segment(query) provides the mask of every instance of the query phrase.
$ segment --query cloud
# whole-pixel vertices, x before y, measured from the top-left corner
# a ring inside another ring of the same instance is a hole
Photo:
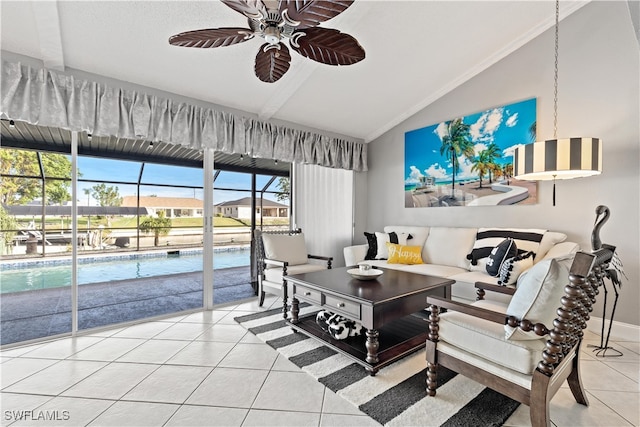
[[[423,176],[423,175],[418,168],[412,165],[411,164],[410,169],[411,171],[409,175],[405,180],[405,184],[415,184],[419,183],[419,178]]]
[[[525,146],[523,145],[525,144],[516,144],[506,148],[502,151],[503,158],[505,158],[512,157],[514,154],[516,148]]]
[[[440,163],[434,163],[436,164],[432,164],[429,168],[425,170],[425,173],[429,176],[439,179],[447,178],[449,175],[445,169],[438,164]]]
[[[474,177],[477,177],[477,173],[471,171],[473,164],[467,160],[464,156],[458,158],[460,169],[456,174],[456,179],[466,179]]]
[[[474,152],[476,156],[480,154],[480,152],[487,149],[488,145],[482,142],[481,142],[474,145]]]
[[[517,112],[510,116],[509,116],[505,123],[506,126],[508,127],[512,127],[516,125],[518,121],[518,114]]]
[[[448,132],[448,130],[446,122],[441,122],[434,130],[433,132],[442,140],[444,136],[446,136]]]
[[[473,141],[491,141],[495,132],[498,130],[503,120],[503,108],[494,108],[496,109],[489,110],[483,113],[476,122],[470,125],[470,134]]]

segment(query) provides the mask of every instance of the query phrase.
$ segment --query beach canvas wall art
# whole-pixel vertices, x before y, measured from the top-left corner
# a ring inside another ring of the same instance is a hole
[[[534,142],[536,138],[536,98],[526,100],[495,108],[410,131],[405,133],[405,162],[404,173],[405,207],[491,206],[517,204],[537,204],[537,182],[513,179],[513,153],[517,146]]]

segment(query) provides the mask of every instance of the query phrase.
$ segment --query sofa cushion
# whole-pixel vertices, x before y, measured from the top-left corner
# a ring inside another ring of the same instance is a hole
[[[427,261],[425,256],[424,247],[426,241],[428,237],[430,231],[430,227],[412,226],[395,226],[385,226],[384,231],[388,233],[393,232],[410,234],[412,237],[411,241],[407,243],[413,246],[418,246],[423,247],[422,258],[424,263]]]
[[[379,260],[388,258],[388,249],[385,243],[393,243],[403,245],[407,245],[408,240],[413,238],[413,236],[407,233],[400,233],[392,232],[388,233],[380,232],[375,232],[377,243],[377,253],[375,259]]]
[[[580,250],[579,244],[572,242],[562,242],[557,244],[550,249],[548,251],[542,259],[542,260],[549,259],[560,259],[564,258],[569,255],[573,255]],[[537,258],[537,256],[534,260],[534,263]]]
[[[377,252],[377,239],[375,233],[372,233],[364,232],[364,234],[367,240],[368,247],[367,252],[364,259],[366,260],[370,260],[375,259]]]
[[[542,323],[548,328],[552,328],[556,313],[561,304],[561,299],[564,294],[564,288],[568,281],[569,270],[565,262],[559,262],[554,259],[547,259],[540,262],[521,275],[517,283],[516,291],[512,297],[506,311],[507,315],[515,317],[520,320],[526,319],[534,323]],[[504,325],[507,340],[536,340],[540,338],[532,331],[526,332],[508,325]]]
[[[449,278],[456,275],[466,272],[464,268],[449,266],[433,264],[421,264],[419,265],[411,265],[406,267],[405,271],[432,276]]]
[[[490,276],[487,272],[471,271],[465,271],[461,273],[453,275],[447,277],[457,282],[469,284],[472,289],[477,281],[478,282],[487,283],[497,285],[498,278]]]
[[[533,265],[533,260],[534,256],[533,252],[529,251],[508,259],[501,265],[498,276],[498,284],[504,286],[515,285],[519,276]]]
[[[439,336],[441,340],[465,351],[526,375],[532,374],[537,364],[541,360],[542,352],[545,347],[545,340],[540,338],[528,341],[510,341],[505,338],[503,325],[453,311],[440,314],[439,329]],[[503,313],[506,307],[502,304],[484,300],[475,302],[471,305]]]
[[[422,246],[405,246],[397,244],[391,243],[386,243],[388,250],[389,257],[387,262],[390,264],[406,264],[410,265],[415,264],[423,264],[422,257],[421,258]]]
[[[308,263],[308,256],[306,248],[304,233],[299,233],[290,235],[286,234],[272,234],[262,233],[262,239],[265,253],[265,257],[272,260],[285,261],[292,265],[304,264]]]
[[[328,267],[326,263],[320,264],[310,264],[303,264],[288,266],[287,271],[288,275],[307,273],[324,270]],[[264,270],[265,280],[278,283],[282,283],[283,278],[282,271],[284,270],[280,267],[274,266],[270,266]]]
[[[476,235],[477,229],[473,228],[437,227],[432,227],[429,232],[429,235],[426,241],[424,255],[426,263],[458,267],[465,269],[469,269],[469,262],[465,256],[471,251]]]
[[[503,264],[508,258],[512,258],[517,255],[518,251],[515,241],[511,238],[507,238],[493,249],[488,257],[486,264],[486,269],[487,273],[494,277],[498,275]]]
[[[566,241],[567,236],[566,234],[552,231],[545,232],[538,249],[534,256],[534,263],[536,263],[545,257],[549,250],[559,243]]]
[[[470,261],[471,266],[470,270],[481,271],[486,268],[486,260],[493,249],[506,238],[510,237],[514,239],[519,253],[530,251],[537,253],[546,230],[540,229],[525,229],[493,228],[479,228],[476,237],[472,250],[468,253],[467,257]]]

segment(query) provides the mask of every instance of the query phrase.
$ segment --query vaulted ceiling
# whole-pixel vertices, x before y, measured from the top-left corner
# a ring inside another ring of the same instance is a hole
[[[357,64],[339,67],[320,64],[292,52],[291,69],[276,83],[264,83],[255,77],[253,68],[256,54],[263,40],[252,40],[236,45],[212,49],[201,49],[170,46],[167,39],[174,34],[195,29],[225,27],[245,27],[248,19],[218,1],[55,1],[1,0],[1,50],[42,60],[45,66],[57,70],[74,69],[251,113],[263,120],[280,120],[366,141],[374,139],[536,37],[555,23],[555,3],[550,1],[388,1],[358,0],[340,15],[319,25],[328,28],[336,28],[355,37],[366,51],[366,58]],[[561,20],[589,1],[562,0],[560,7]]]

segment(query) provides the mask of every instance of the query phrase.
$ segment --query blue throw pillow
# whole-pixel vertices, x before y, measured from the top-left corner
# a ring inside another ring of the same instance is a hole
[[[487,273],[494,277],[498,275],[501,267],[505,260],[515,257],[518,253],[516,244],[512,238],[507,238],[492,250],[487,260],[486,267]]]

